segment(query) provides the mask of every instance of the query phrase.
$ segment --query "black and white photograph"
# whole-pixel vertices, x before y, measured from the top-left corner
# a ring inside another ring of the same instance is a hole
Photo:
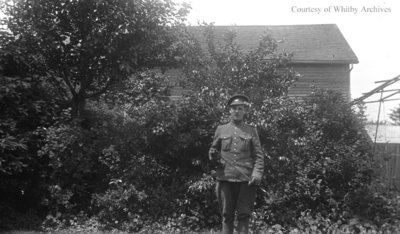
[[[393,0],[138,0],[0,0],[0,233],[15,234],[61,233],[68,234],[188,233],[217,234],[303,234],[400,233],[400,10],[400,2]]]

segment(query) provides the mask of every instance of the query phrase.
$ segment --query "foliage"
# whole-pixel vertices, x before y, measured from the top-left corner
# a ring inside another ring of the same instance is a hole
[[[167,77],[157,72],[150,70],[144,70],[144,71],[133,74],[129,79],[125,80],[117,85],[113,86],[108,93],[101,96],[102,100],[110,106],[128,108],[133,105],[138,106],[145,104],[150,101],[155,100],[161,100],[165,101],[169,99],[170,82]]]
[[[202,48],[199,44],[195,44],[188,53],[184,55],[184,79],[182,83],[192,90],[199,92],[206,92],[218,99],[223,100],[235,93],[245,93],[251,98],[252,102],[258,109],[262,104],[265,98],[279,97],[287,94],[289,88],[296,79],[297,75],[288,65],[291,55],[286,53],[282,53],[277,50],[277,44],[275,40],[267,35],[263,35],[257,47],[248,51],[243,51],[235,41],[236,35],[234,31],[228,31],[223,36],[223,41],[218,41],[215,34],[215,31],[212,25],[206,25],[198,28],[204,28],[204,32],[207,44],[207,48]]]
[[[352,215],[368,212],[357,208],[355,201],[360,201],[367,190],[373,176],[372,167],[371,142],[363,128],[363,114],[357,114],[341,95],[332,91],[317,91],[304,101],[285,98],[289,87],[296,79],[297,74],[286,67],[291,55],[279,54],[276,49],[276,45],[270,37],[263,37],[258,48],[244,53],[234,41],[235,35],[231,32],[227,33],[224,45],[217,48],[212,27],[207,27],[208,52],[191,52],[186,61],[185,74],[188,79],[187,84],[201,100],[208,99],[215,103],[213,108],[223,113],[225,101],[230,94],[239,92],[249,95],[254,102],[247,120],[258,127],[261,141],[268,155],[264,185],[270,195],[260,195],[259,202],[260,211],[266,222],[291,223],[305,210],[319,211],[326,215],[333,213],[333,219],[337,219],[344,210]],[[225,115],[219,121],[226,121]]]
[[[247,118],[258,127],[263,146],[268,154],[264,185],[269,195],[258,193],[256,214],[262,222],[277,223],[287,226],[295,225],[302,212],[309,211],[310,215],[320,214],[323,219],[346,222],[355,216],[369,218],[384,215],[386,221],[389,217],[390,209],[383,207],[380,198],[364,195],[369,194],[372,175],[372,160],[370,140],[363,129],[363,116],[355,111],[340,94],[332,91],[317,91],[301,102],[283,97],[289,86],[283,86],[280,92],[270,96],[254,96],[258,102],[253,105],[253,110]],[[231,74],[232,66],[222,62],[220,67],[211,61],[200,63],[189,60],[187,65],[203,78],[192,76],[187,83],[194,91],[177,103],[151,101],[126,110],[126,124],[124,128],[140,136],[140,139],[128,137],[129,133],[123,135],[137,147],[128,151],[122,151],[120,146],[115,146],[110,156],[118,158],[119,162],[111,165],[120,173],[109,173],[122,181],[123,187],[132,184],[137,190],[136,194],[147,194],[141,204],[147,204],[140,208],[132,208],[134,202],[123,212],[123,206],[117,209],[126,214],[140,210],[139,220],[135,227],[145,227],[146,220],[156,220],[182,227],[189,227],[192,231],[215,227],[218,222],[218,213],[213,192],[213,182],[210,176],[204,176],[212,170],[205,156],[213,131],[220,122],[225,120],[223,104],[229,93],[237,92],[240,87],[233,86],[225,93],[219,94],[218,90],[223,91],[222,84],[232,79]],[[239,61],[249,59],[244,52],[232,51],[229,45],[219,51],[214,50],[215,55],[220,54],[221,59],[233,53]],[[287,77],[283,78],[284,82],[269,80],[270,85],[289,85],[292,80],[284,80],[289,77],[294,80],[296,75],[287,69]],[[254,72],[265,71],[275,61],[277,68],[282,60],[264,62],[254,61],[266,67]],[[106,214],[114,214],[106,210],[109,206],[103,205],[99,207]],[[160,183],[170,185],[168,189],[158,187]],[[157,216],[147,213],[153,208]],[[379,224],[383,222],[376,217],[373,221]],[[153,191],[163,193],[162,198]],[[122,156],[130,151],[130,157]],[[264,60],[265,55],[256,58]],[[249,82],[248,91],[253,86]],[[172,209],[174,213],[164,212]],[[230,74],[226,76],[214,74]],[[112,192],[118,194],[118,190]]]
[[[158,200],[158,204],[163,204],[157,193],[163,191],[162,186],[158,191],[153,189],[147,194],[141,192],[147,180],[153,184],[160,181],[162,173],[154,160],[141,155],[142,150],[139,145],[150,147],[142,142],[147,136],[151,136],[152,132],[142,126],[147,121],[152,121],[151,114],[159,116],[155,109],[155,101],[160,105],[166,97],[157,91],[165,90],[166,81],[161,79],[157,83],[156,75],[152,72],[146,72],[139,75],[138,79],[132,79],[126,83],[127,88],[139,83],[143,92],[138,93],[128,89],[128,93],[121,92],[114,96],[114,105],[107,105],[111,97],[104,96],[102,100],[88,103],[88,109],[85,114],[85,120],[76,119],[72,121],[61,121],[46,129],[46,136],[45,143],[41,149],[40,154],[49,158],[51,184],[49,186],[49,196],[45,199],[47,208],[51,210],[51,216],[57,219],[68,219],[79,211],[84,210],[90,213],[95,212],[103,223],[115,225],[117,219],[120,225],[123,219],[130,220],[133,216],[137,216],[139,208],[165,211],[154,203],[154,207],[149,206],[148,201],[143,202],[143,198]],[[133,199],[137,195],[142,198],[138,200]],[[134,103],[126,102],[134,99]],[[103,207],[108,212],[102,211]],[[123,101],[123,105],[119,105]]]
[[[51,114],[55,113],[55,108],[48,104],[49,98],[45,90],[45,86],[42,81],[27,77],[28,78],[0,76],[2,85],[0,89],[1,95],[0,100],[1,116],[0,133],[1,139],[0,150],[2,157],[0,160],[0,170],[1,174],[12,174],[20,172],[26,167],[30,160],[35,160],[32,158],[24,156],[28,151],[28,144],[32,147],[36,147],[37,139],[40,132],[39,126],[46,126],[52,119]]]
[[[157,78],[146,75],[132,76],[132,74],[150,67],[172,66],[178,53],[177,43],[181,25],[189,7],[186,3],[180,6],[168,0],[152,1],[42,1],[3,1],[0,6],[7,17],[1,18],[0,43],[0,74],[1,84],[0,103],[1,107],[0,142],[0,179],[1,205],[12,210],[11,214],[23,213],[33,209],[41,215],[49,210],[55,217],[60,218],[59,213],[73,213],[82,208],[88,209],[92,195],[97,189],[103,191],[103,181],[96,178],[104,170],[98,162],[99,145],[110,140],[112,130],[104,128],[90,130],[92,124],[106,124],[109,119],[99,120],[105,116],[94,116],[92,108],[87,112],[84,106],[93,104],[94,98],[114,88],[124,82],[139,87],[136,92],[137,103],[148,101],[141,97],[142,85],[149,85],[155,90],[147,89],[150,99],[162,94],[165,100],[166,89],[161,90],[154,83]],[[140,77],[135,81],[131,81],[136,77]],[[99,137],[99,141],[92,140]],[[70,117],[78,117],[74,120]]]
[[[47,0],[31,1],[22,1],[8,4],[5,11],[8,16],[7,27],[14,39],[11,44],[24,48],[26,54],[34,57],[39,64],[36,68],[39,74],[48,76],[51,80],[49,82],[63,99],[67,100],[72,107],[72,116],[82,116],[86,100],[104,93],[114,84],[125,79],[131,74],[143,68],[171,66],[178,54],[176,47],[179,27],[184,21],[189,8],[186,4],[181,8],[170,0],[164,0],[150,1],[146,0],[132,1],[128,0],[86,1],[51,1]]]
[[[277,224],[270,224],[254,221],[252,221],[250,228],[250,233],[269,233],[273,234],[278,233],[296,234],[305,233],[367,233],[373,234],[382,233],[398,233],[400,230],[400,223],[394,223],[392,224],[386,223],[380,226],[371,223],[366,220],[362,220],[358,218],[354,218],[346,223],[339,221],[335,222],[318,214],[312,216],[308,211],[302,212],[301,216],[295,226],[284,226]],[[78,218],[73,221],[73,225],[67,226],[60,226],[56,228],[46,229],[48,233],[93,233],[116,234],[121,234],[132,233],[130,232],[117,229],[107,230],[102,229],[100,224],[96,219]],[[135,233],[197,233],[183,227],[176,227],[172,225],[173,219],[166,224],[162,224],[155,222],[146,224],[141,230]],[[201,233],[216,233],[216,231],[212,229],[202,230]]]
[[[175,103],[167,98],[169,85],[167,77],[154,71],[144,70],[137,72],[95,99],[88,99],[82,118],[72,118],[68,105],[57,108],[56,117],[43,128],[40,124],[40,143],[33,152],[39,158],[45,159],[42,168],[37,169],[43,179],[39,184],[47,190],[37,201],[48,212],[43,227],[62,232],[88,232],[119,229],[125,232],[160,233],[187,233],[191,231],[216,230],[220,222],[214,191],[214,180],[210,175],[212,168],[206,155],[216,127],[227,120],[225,103],[229,95],[238,92],[248,94],[254,102],[247,117],[248,122],[256,126],[266,155],[265,172],[262,186],[268,193],[258,192],[252,227],[254,231],[281,233],[323,232],[337,230],[348,232],[363,230],[387,230],[385,225],[392,225],[395,231],[399,203],[398,198],[389,199],[386,195],[372,189],[371,183],[374,179],[370,140],[364,130],[362,113],[357,112],[339,93],[325,90],[317,90],[305,99],[299,100],[288,98],[286,94],[298,75],[287,67],[290,56],[279,53],[273,40],[268,37],[263,37],[258,47],[250,51],[242,51],[234,41],[234,33],[228,33],[225,42],[218,47],[213,37],[212,28],[207,28],[208,52],[203,52],[199,44],[190,40],[182,42],[183,54],[180,61],[184,66],[185,84],[192,91]],[[23,104],[36,101],[23,96],[18,88],[8,94],[23,97]],[[47,107],[52,101],[44,98]]]
[[[47,233],[103,233],[100,222],[95,218],[91,218],[87,217],[84,213],[78,213],[75,217],[68,219],[64,219],[60,220],[55,217],[48,215],[43,223],[42,229]]]
[[[139,207],[134,208],[135,201],[127,207],[122,205],[117,208],[119,213],[126,218],[138,216],[134,229],[143,225],[147,219],[168,222],[164,217],[171,217],[177,227],[189,227],[193,230],[199,230],[204,227],[211,227],[216,225],[219,217],[213,190],[213,182],[210,176],[203,177],[204,173],[208,174],[211,169],[206,156],[210,139],[224,111],[223,103],[228,93],[224,95],[217,95],[217,91],[208,83],[196,84],[194,80],[200,82],[205,81],[191,77],[187,83],[194,92],[181,100],[177,103],[163,102],[151,100],[142,104],[125,105],[124,110],[125,119],[122,136],[135,148],[125,149],[126,145],[114,145],[108,156],[107,162],[115,162],[118,157],[117,163],[107,164],[110,170],[109,179],[113,181],[120,181],[123,190],[119,191],[112,188],[107,192],[96,197],[102,215],[110,225],[114,222],[110,217],[116,217],[114,209],[110,211],[104,198],[111,194],[130,194],[128,188],[132,185],[137,189],[138,193],[143,193],[146,198],[140,202]],[[282,84],[287,85],[278,92],[284,93],[287,89],[291,72],[283,70],[279,71],[269,66],[279,67],[284,60],[277,58],[265,63],[261,62],[267,54],[263,50],[271,54],[272,39],[269,43],[262,43],[258,53],[252,51],[249,55],[238,50],[232,51],[228,45],[224,53],[233,53],[237,58],[237,64],[243,64],[238,60],[244,60],[248,63],[258,63],[256,76],[250,80],[248,87],[263,79],[269,72],[280,78],[279,74],[287,74],[279,82],[272,78],[267,83],[278,88]],[[236,65],[224,65],[223,52],[219,56],[215,50],[215,61],[219,60],[220,67],[213,66],[214,62],[210,62],[204,67],[197,69],[203,71],[208,68],[215,74],[220,73],[220,78],[230,78],[222,75]],[[186,68],[201,65],[196,59],[201,59],[201,52],[189,43],[187,52],[182,60]],[[237,75],[251,71],[244,64]],[[161,188],[159,184],[170,184],[169,188]],[[168,214],[167,210],[175,210],[174,214]],[[228,92],[238,91],[233,89]]]
[[[22,227],[30,224],[22,224],[24,220],[30,220],[23,214],[27,213],[32,215],[32,223],[35,223],[43,211],[40,208],[40,201],[46,189],[46,182],[43,181],[47,169],[46,165],[47,161],[46,158],[40,157],[37,152],[41,146],[45,129],[55,122],[59,111],[60,102],[53,97],[53,92],[49,87],[46,79],[30,73],[30,58],[25,58],[18,47],[5,47],[3,43],[7,39],[7,36],[2,37],[0,49],[0,92],[0,197],[2,210],[8,215],[0,215],[0,223],[6,225],[11,223],[6,221],[16,219],[22,221],[13,223]]]
[[[311,233],[380,233],[397,233],[400,227],[398,222],[392,223],[393,224],[385,223],[380,226],[375,225],[367,220],[361,219],[356,217],[351,219],[346,222],[340,220],[336,221],[329,218],[325,217],[319,213],[314,214],[316,215],[311,215],[310,211],[303,211],[296,222],[296,224],[292,226],[286,225],[283,226],[278,224],[270,225],[263,223],[259,223],[259,226],[255,225],[251,227],[253,233],[286,233],[290,234]]]
[[[308,210],[319,212],[324,216],[328,215],[334,220],[360,215],[363,211],[357,209],[356,201],[364,200],[363,196],[368,189],[373,175],[372,166],[371,143],[363,127],[362,121],[340,94],[332,91],[317,91],[302,103],[286,100],[283,104],[271,102],[265,106],[262,115],[268,117],[263,119],[266,124],[261,126],[261,136],[266,138],[266,146],[269,157],[266,167],[265,187],[270,195],[262,198],[260,202],[266,204],[263,209],[266,221],[274,223],[290,223],[297,219],[301,211]],[[349,212],[348,216],[342,217],[343,212]],[[367,217],[374,217],[370,213]]]
[[[391,113],[389,115],[390,118],[393,122],[393,124],[398,125],[400,125],[400,103],[399,106],[396,108],[391,109]]]
[[[31,157],[24,157],[27,152],[35,154],[34,152],[37,147],[38,140],[41,131],[40,127],[46,127],[50,125],[54,119],[53,115],[58,111],[58,104],[57,100],[52,98],[53,93],[47,89],[48,87],[46,80],[37,76],[29,74],[29,65],[27,59],[22,57],[20,53],[12,48],[5,48],[1,47],[0,64],[0,121],[0,135],[1,139],[0,150],[2,156],[0,159],[0,174],[11,174],[20,172],[27,164],[31,160],[36,160]]]
[[[164,102],[151,102],[144,105],[126,110],[126,118],[121,130],[124,137],[130,144],[117,144],[112,146],[102,158],[102,162],[106,164],[110,170],[108,176],[111,183],[117,183],[121,191],[112,186],[103,194],[96,195],[94,200],[100,210],[100,216],[113,227],[112,223],[117,216],[112,212],[118,212],[125,217],[123,221],[136,220],[129,229],[136,230],[150,220],[168,222],[167,217],[171,216],[170,210],[175,211],[171,218],[176,218],[175,226],[183,226],[184,222],[189,227],[189,223],[200,226],[196,219],[198,210],[203,211],[204,205],[203,196],[188,189],[192,177],[202,172],[201,163],[207,161],[203,156],[208,149],[200,147],[208,143],[208,136],[213,133],[204,130],[211,120],[214,123],[215,119],[209,120],[211,115],[203,115],[204,119],[194,119],[205,109],[195,109],[205,107],[199,104],[197,99],[193,98],[183,102],[180,107]],[[106,197],[111,194],[121,198],[118,194],[128,194],[128,186],[135,186],[137,193],[128,196],[129,204],[118,203],[119,207],[110,212]],[[209,193],[208,200],[213,202],[212,186],[208,186]],[[142,194],[143,200],[135,202],[136,194]],[[168,183],[169,187],[161,186]],[[193,207],[190,212],[188,207]],[[171,146],[166,149],[166,145]],[[193,196],[198,196],[195,200]]]

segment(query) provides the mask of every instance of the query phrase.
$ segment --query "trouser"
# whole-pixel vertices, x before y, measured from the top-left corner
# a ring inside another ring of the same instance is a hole
[[[220,210],[222,218],[222,234],[229,234],[233,233],[234,229],[235,211],[237,211],[237,218],[238,222],[237,231],[238,233],[242,234],[248,233],[249,227],[249,223],[250,217],[254,207],[256,188],[255,186],[249,186],[247,182],[237,182],[221,181],[217,181],[216,186],[216,192]]]

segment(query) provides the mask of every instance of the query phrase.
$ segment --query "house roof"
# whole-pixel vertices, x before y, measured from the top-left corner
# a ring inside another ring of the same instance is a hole
[[[215,26],[215,36],[217,41],[222,42],[226,32],[232,30],[236,32],[236,42],[240,45],[242,49],[247,50],[257,47],[261,36],[267,34],[272,36],[278,43],[278,50],[281,52],[293,52],[292,63],[332,63],[353,64],[358,63],[358,59],[340,31],[336,24],[316,24],[314,25],[290,25],[268,26]],[[205,37],[202,29],[206,26],[190,26],[189,29],[200,42],[202,46],[206,47]]]
[[[376,134],[377,136],[377,140],[375,141],[382,143],[400,143],[400,126],[394,125],[381,125],[383,124],[378,125],[378,129],[377,134],[376,133],[376,125],[374,124],[367,124],[365,127],[368,133],[372,140],[374,140]]]

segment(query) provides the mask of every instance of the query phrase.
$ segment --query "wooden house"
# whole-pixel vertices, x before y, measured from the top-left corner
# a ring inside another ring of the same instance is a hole
[[[258,46],[260,36],[267,34],[272,36],[278,43],[278,51],[294,53],[290,64],[301,76],[290,90],[289,95],[294,96],[304,96],[310,93],[313,87],[337,90],[341,92],[350,99],[350,73],[352,69],[352,65],[358,63],[358,59],[347,42],[336,24],[320,24],[316,25],[292,25],[270,26],[215,26],[215,37],[217,41],[222,41],[225,33],[230,30],[236,31],[236,41],[244,51]],[[193,26],[189,29],[199,41],[205,45],[205,38],[203,34],[203,26]],[[179,96],[183,88],[177,87],[172,90],[172,96]]]

